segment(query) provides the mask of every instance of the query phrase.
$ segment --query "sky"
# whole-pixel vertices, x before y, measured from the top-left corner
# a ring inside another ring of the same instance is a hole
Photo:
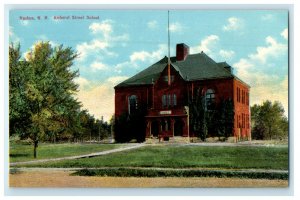
[[[84,109],[97,118],[103,117],[107,122],[114,113],[114,86],[148,67],[168,54],[168,14],[167,10],[55,10],[11,10],[9,18],[9,41],[13,43],[20,43],[23,60],[36,42],[43,41],[49,41],[51,45],[56,46],[62,44],[66,47],[72,47],[79,55],[71,70],[79,70],[80,76],[74,80],[80,85],[77,97],[82,103]],[[234,74],[251,86],[250,93],[250,105],[260,104],[265,100],[280,101],[285,109],[285,114],[288,116],[288,12],[284,10],[170,10],[170,55],[175,56],[175,48],[177,43],[184,43],[190,46],[190,54],[204,52],[217,62],[225,61],[234,68]]]

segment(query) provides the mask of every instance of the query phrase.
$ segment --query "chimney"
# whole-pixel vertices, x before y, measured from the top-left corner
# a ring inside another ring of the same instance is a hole
[[[186,44],[182,43],[181,44],[177,44],[176,47],[176,61],[184,61],[189,54],[189,48]]]

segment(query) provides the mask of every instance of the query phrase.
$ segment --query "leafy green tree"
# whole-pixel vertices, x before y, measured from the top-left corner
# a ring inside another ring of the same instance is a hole
[[[280,102],[276,101],[272,103],[271,101],[268,100],[259,105],[256,104],[251,107],[252,133],[252,137],[256,139],[268,139],[283,138],[288,136],[288,121],[284,114],[284,109]]]
[[[83,138],[84,140],[86,134],[89,132],[88,129],[88,125],[89,115],[87,110],[82,110],[76,114],[74,122],[72,125],[73,130],[72,131],[73,135],[72,136],[74,142],[83,141]]]
[[[34,147],[34,158],[37,158],[37,148],[40,140],[44,140],[51,135],[56,137],[59,134],[70,134],[70,129],[71,125],[76,119],[75,117],[81,106],[79,102],[75,99],[74,95],[77,91],[78,86],[74,83],[73,79],[78,76],[78,71],[72,71],[71,67],[77,55],[71,48],[64,48],[62,45],[53,49],[48,42],[40,42],[35,45],[33,50],[27,54],[27,60],[20,60],[20,46],[14,47],[12,44],[9,49],[10,63],[10,122],[12,127],[11,131],[21,131],[24,137],[28,137],[33,141]],[[19,129],[20,117],[27,118],[26,123],[22,123]],[[14,79],[19,76],[21,75],[19,79]],[[21,108],[22,104],[25,107]]]
[[[9,47],[9,117],[10,137],[12,134],[16,134],[23,138],[25,137],[27,129],[27,124],[31,123],[30,122],[30,115],[28,111],[29,109],[29,103],[26,97],[25,90],[26,85],[30,77],[29,72],[28,64],[20,60],[21,56],[20,45],[14,46],[12,43]]]

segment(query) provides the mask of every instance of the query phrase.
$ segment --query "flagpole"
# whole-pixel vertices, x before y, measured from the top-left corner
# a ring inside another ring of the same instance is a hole
[[[169,9],[168,12],[168,84],[170,87],[171,83],[171,76],[170,72],[171,74],[170,69],[170,36],[169,21]]]

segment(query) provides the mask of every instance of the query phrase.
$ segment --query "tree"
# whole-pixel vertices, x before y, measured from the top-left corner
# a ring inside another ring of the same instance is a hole
[[[210,109],[207,109],[205,96],[200,92],[204,89],[199,87],[196,93],[195,98],[189,102],[190,114],[189,118],[190,122],[191,131],[197,134],[200,139],[204,142],[208,136],[213,136],[224,137],[228,137],[232,134],[234,115],[234,110],[233,101],[230,99],[221,99],[219,103],[214,103],[210,105]]]
[[[280,102],[276,101],[273,104],[271,101],[268,100],[259,105],[256,104],[251,107],[252,133],[252,137],[256,139],[270,139],[287,137],[288,135],[288,121],[284,114],[284,109]]]
[[[30,115],[28,111],[29,109],[29,103],[26,97],[25,90],[26,85],[29,80],[29,72],[27,63],[20,60],[21,56],[20,45],[14,46],[12,43],[9,47],[9,119],[10,137],[12,134],[16,134],[23,138],[25,137],[27,129],[26,128],[30,121]]]
[[[196,92],[196,94],[195,99],[191,100],[189,103],[189,116],[191,131],[197,133],[198,137],[200,137],[202,141],[205,141],[206,138],[208,133],[208,114],[205,107],[205,96],[201,94],[202,88],[199,88]]]
[[[128,142],[134,139],[138,142],[142,142],[145,141],[145,135],[146,125],[144,121],[144,117],[146,114],[146,110],[139,108],[129,114],[128,112],[123,112],[120,116],[115,119],[114,128],[114,135],[116,142]]]
[[[223,137],[227,138],[228,137],[232,134],[234,122],[234,110],[233,101],[230,99],[225,99],[227,100],[222,99],[219,104],[217,112],[215,116],[216,119],[214,121],[218,123],[213,126],[218,128],[217,129],[218,137]]]
[[[13,128],[11,131],[22,132],[22,137],[28,137],[33,141],[34,149],[34,158],[37,158],[37,149],[39,141],[44,139],[50,135],[55,137],[59,134],[65,134],[70,133],[71,124],[76,120],[76,114],[79,110],[81,106],[79,102],[75,99],[74,95],[77,91],[78,85],[74,83],[73,79],[78,76],[78,71],[73,71],[70,69],[77,54],[70,48],[64,48],[62,45],[53,49],[48,42],[40,42],[35,45],[33,50],[27,54],[27,60],[20,60],[20,46],[14,47],[12,44],[9,49],[10,61],[10,119],[10,123]],[[19,126],[23,118],[27,120]],[[21,78],[15,79],[19,74]]]

